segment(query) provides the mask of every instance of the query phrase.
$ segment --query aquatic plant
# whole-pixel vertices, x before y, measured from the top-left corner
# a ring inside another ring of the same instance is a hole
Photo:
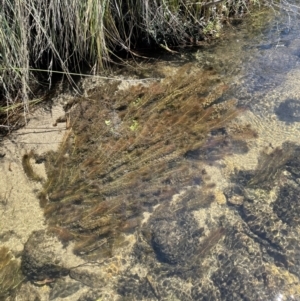
[[[33,169],[32,165],[30,161],[33,157],[34,159],[34,153],[35,152],[31,151],[30,152],[23,155],[22,159],[22,163],[23,169],[28,178],[31,180],[39,182],[42,181],[42,178],[37,174],[36,173]]]
[[[75,251],[79,254],[93,254],[102,249],[113,247],[117,237],[122,233],[133,230],[139,223],[143,212],[149,210],[155,205],[170,199],[184,187],[203,183],[205,176],[203,169],[204,154],[215,148],[215,158],[208,158],[212,161],[231,151],[229,142],[235,140],[234,131],[227,133],[224,127],[240,112],[234,99],[220,102],[220,97],[228,87],[224,85],[213,71],[205,71],[194,69],[190,63],[181,68],[176,76],[167,78],[161,82],[152,83],[149,87],[138,85],[124,91],[116,91],[116,86],[111,83],[90,92],[89,99],[78,99],[76,108],[69,114],[72,126],[57,153],[49,153],[47,159],[47,169],[48,179],[40,196],[50,228],[64,240],[76,239]],[[197,206],[191,195],[186,197],[186,206],[192,208]],[[237,139],[241,140],[241,129],[237,134]],[[246,126],[246,137],[250,131]],[[133,121],[137,122],[132,130]]]
[[[295,146],[289,143],[285,143],[287,144],[283,144],[282,148],[277,147],[269,153],[267,149],[261,152],[258,162],[257,168],[254,172],[254,174],[248,183],[248,187],[258,187],[266,189],[271,189],[274,185],[274,181],[276,181],[279,177],[283,168],[287,163],[294,156],[295,150]]]
[[[9,250],[8,248],[1,246],[0,249],[0,300],[4,300],[23,282],[24,278],[24,277],[21,272],[20,267],[19,261],[15,259],[13,255]]]

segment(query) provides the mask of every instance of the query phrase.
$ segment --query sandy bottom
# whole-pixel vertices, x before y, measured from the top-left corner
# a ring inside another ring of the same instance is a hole
[[[6,246],[16,254],[22,251],[24,245],[32,231],[39,230],[46,227],[42,211],[35,193],[41,189],[41,183],[34,182],[27,178],[23,170],[22,163],[22,158],[25,153],[34,150],[35,153],[42,154],[48,151],[57,149],[61,141],[66,130],[66,123],[58,123],[57,126],[53,126],[57,118],[64,114],[63,105],[64,98],[61,97],[55,100],[55,104],[51,111],[47,111],[43,109],[38,109],[33,113],[29,115],[29,120],[27,126],[13,133],[6,139],[5,139],[0,147],[1,153],[6,155],[0,161],[0,236],[1,244]],[[35,171],[44,178],[46,177],[44,165],[32,163]]]
[[[221,172],[225,178],[235,169],[240,170],[253,170],[257,168],[257,164],[260,153],[271,153],[276,148],[281,148],[282,144],[286,142],[291,142],[295,144],[300,144],[300,122],[293,122],[289,123],[279,120],[275,113],[276,109],[280,103],[284,102],[287,99],[300,99],[300,85],[299,87],[300,70],[292,70],[286,77],[286,81],[276,88],[268,93],[264,98],[260,100],[258,104],[253,106],[254,108],[254,112],[249,110],[244,113],[237,120],[243,124],[250,124],[252,129],[253,129],[257,132],[258,138],[248,141],[249,151],[245,154],[235,154],[227,157],[223,160],[225,168],[217,173],[213,172],[212,175],[217,175]]]

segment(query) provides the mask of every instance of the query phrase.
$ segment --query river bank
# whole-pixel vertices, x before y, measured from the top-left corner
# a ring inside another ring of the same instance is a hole
[[[162,50],[170,54],[179,54],[183,48],[196,48],[220,36],[224,24],[234,18],[238,19],[258,8],[275,4],[264,1],[251,0],[243,1],[238,0],[230,1],[187,1],[183,0],[175,1],[127,1],[93,0],[87,3],[70,1],[60,5],[53,1],[37,4],[35,0],[31,0],[26,3],[19,4],[9,1],[4,1],[0,13],[1,19],[0,30],[2,45],[0,52],[0,102],[1,132],[7,133],[18,127],[15,116],[29,113],[31,106],[42,100],[46,89],[51,89],[58,77],[62,77],[76,89],[76,81],[73,77],[93,75],[100,72],[104,73],[111,64],[128,64],[127,58],[137,59],[151,57],[153,53]],[[21,124],[27,123],[21,118]]]

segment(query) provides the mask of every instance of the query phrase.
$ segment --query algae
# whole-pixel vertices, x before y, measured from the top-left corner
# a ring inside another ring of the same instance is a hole
[[[140,85],[133,86],[126,90],[116,90],[116,84],[108,84],[88,92],[89,97],[76,100],[77,106],[70,113],[71,126],[58,152],[48,153],[46,165],[48,178],[40,195],[41,202],[50,227],[63,240],[76,240],[75,253],[96,258],[103,249],[113,248],[115,240],[128,231],[132,231],[140,224],[141,216],[144,211],[151,211],[153,206],[170,199],[183,188],[192,185],[199,185],[202,181],[203,161],[207,160],[205,154],[209,153],[214,146],[215,150],[213,158],[209,158],[210,162],[232,152],[231,142],[242,140],[241,129],[235,137],[234,131],[226,131],[225,127],[243,110],[236,107],[236,99],[230,99],[220,102],[220,98],[228,88],[214,71],[197,69],[189,63],[180,68],[175,76],[166,78],[162,81],[154,82],[148,86]],[[249,127],[245,127],[245,137],[249,136]],[[187,200],[187,206],[193,207],[197,205]]]
[[[23,155],[22,159],[22,163],[23,169],[28,178],[33,181],[40,182],[42,181],[42,178],[34,171],[30,161],[35,155],[33,151],[30,151],[30,152]]]

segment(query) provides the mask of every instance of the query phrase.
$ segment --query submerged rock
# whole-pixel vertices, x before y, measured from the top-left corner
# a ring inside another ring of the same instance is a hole
[[[199,229],[199,227],[192,216],[188,213],[184,213],[176,220],[171,220],[167,218],[165,219],[152,221],[151,229],[152,235],[151,243],[154,250],[159,261],[164,262],[171,264],[186,264],[191,258],[191,254],[194,254],[195,250],[197,247],[197,241],[201,235],[204,229]]]
[[[226,232],[221,226],[217,227],[212,230],[208,230],[200,226],[193,214],[194,210],[200,209],[205,210],[209,208],[214,199],[204,193],[202,189],[187,191],[181,194],[178,201],[171,203],[169,202],[158,207],[153,213],[147,223],[143,225],[134,250],[134,260],[132,265],[120,279],[117,288],[118,293],[125,298],[121,300],[131,300],[135,298],[139,300],[200,300],[192,297],[191,292],[191,288],[199,284],[199,279],[202,279],[206,269],[205,260],[210,257],[210,253],[222,240]]]
[[[299,200],[300,189],[299,184],[292,181],[288,181],[287,183],[280,188],[278,196],[276,200],[273,205],[273,211],[277,214],[278,218],[288,225],[292,227],[297,227],[300,222],[300,198]]]
[[[63,247],[62,243],[55,237],[44,230],[40,230],[32,233],[25,245],[22,257],[22,270],[29,280],[39,283],[50,282],[57,278],[59,278],[68,275],[69,269],[62,265],[62,260],[61,255]]]

